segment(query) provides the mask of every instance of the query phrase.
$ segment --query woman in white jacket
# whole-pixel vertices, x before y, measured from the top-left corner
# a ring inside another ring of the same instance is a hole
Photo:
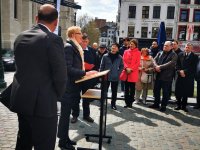
[[[139,69],[139,77],[138,82],[136,82],[135,100],[135,104],[139,103],[141,92],[142,94],[142,99],[144,103],[147,93],[147,92],[148,89],[146,88],[151,87],[147,85],[152,83],[153,75],[152,76],[153,71],[154,67],[153,69],[154,60],[152,56],[148,54],[150,53],[149,52],[148,48],[142,48],[141,51],[141,59]]]

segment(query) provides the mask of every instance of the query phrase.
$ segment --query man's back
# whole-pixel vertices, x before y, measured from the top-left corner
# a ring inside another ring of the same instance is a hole
[[[21,113],[29,115],[48,116],[55,115],[57,110],[56,105],[57,99],[63,94],[65,87],[66,74],[66,70],[64,56],[62,39],[50,32],[47,28],[39,24],[31,29],[24,32],[18,36],[15,42],[14,49],[15,58],[16,62],[16,73],[14,77],[11,99],[11,108],[14,112]]]

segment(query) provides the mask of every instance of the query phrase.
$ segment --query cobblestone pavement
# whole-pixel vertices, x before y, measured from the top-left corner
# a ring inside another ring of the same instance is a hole
[[[189,114],[182,111],[175,111],[172,109],[176,106],[174,104],[170,104],[167,109],[165,113],[160,112],[156,110],[148,108],[148,104],[152,104],[152,100],[148,102],[147,105],[139,104],[133,104],[133,108],[129,109],[123,108],[124,104],[124,100],[117,100],[117,106],[118,110],[116,111],[110,109],[110,100],[108,100],[108,106],[107,125],[106,134],[113,136],[110,144],[109,145],[105,139],[103,145],[103,150],[200,150],[200,110],[195,110],[188,106]],[[93,123],[88,123],[82,120],[82,109],[80,114],[79,121],[75,124],[70,124],[70,136],[73,140],[77,141],[77,147],[94,148],[98,149],[98,140],[95,138],[90,138],[90,143],[85,140],[84,134],[89,133],[93,133],[98,134],[99,128],[99,102],[94,100],[91,104],[91,116],[96,121]],[[16,141],[16,135],[18,126],[17,121],[17,115],[11,112],[0,103],[0,150],[14,150]],[[12,73],[7,73],[9,74],[5,74],[5,80],[9,83],[12,75]],[[190,101],[194,101],[194,99],[190,99]],[[56,146],[56,150],[60,149]]]

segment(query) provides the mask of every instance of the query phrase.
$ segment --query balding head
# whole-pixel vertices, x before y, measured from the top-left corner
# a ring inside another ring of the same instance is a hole
[[[37,15],[38,19],[38,22],[52,23],[54,21],[58,18],[58,13],[56,9],[53,5],[49,4],[45,4],[41,6],[38,11],[38,17]]]
[[[51,31],[52,32],[54,32],[57,26],[58,22],[58,12],[54,6],[50,4],[45,4],[41,6],[40,7],[38,11],[38,15],[36,17],[36,22],[39,23],[43,24],[48,27]]]
[[[172,42],[170,41],[166,41],[164,44],[163,51],[166,51],[167,52],[171,50],[172,48]]]

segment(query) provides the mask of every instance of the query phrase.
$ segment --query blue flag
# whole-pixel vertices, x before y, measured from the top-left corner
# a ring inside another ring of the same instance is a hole
[[[157,40],[159,47],[160,50],[163,50],[163,46],[166,40],[166,33],[165,28],[165,24],[166,23],[162,22],[161,21],[159,31],[157,36]]]

